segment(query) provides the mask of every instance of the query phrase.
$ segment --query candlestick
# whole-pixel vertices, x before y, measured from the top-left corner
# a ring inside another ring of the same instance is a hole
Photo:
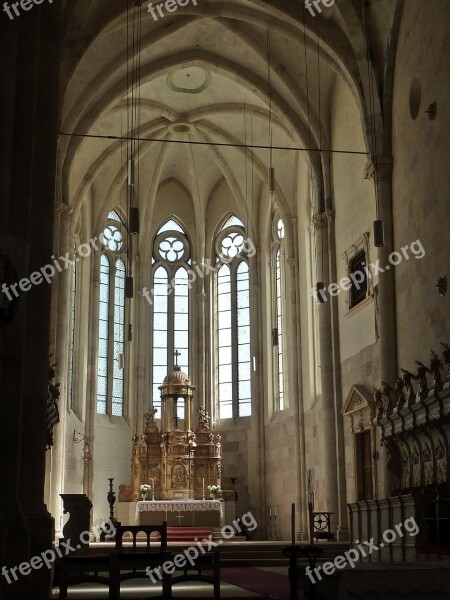
[[[292,545],[296,544],[295,543],[295,503],[292,503],[291,510],[291,533]]]
[[[203,477],[202,482],[202,488],[203,496],[203,500],[205,500],[205,480]]]
[[[154,480],[153,478],[149,478],[151,479],[152,487],[152,499],[154,502],[155,498],[155,493],[154,495],[155,489]]]

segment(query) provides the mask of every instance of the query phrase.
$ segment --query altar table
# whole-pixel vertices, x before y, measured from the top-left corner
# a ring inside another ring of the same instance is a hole
[[[138,501],[136,504],[136,513],[135,515],[136,523],[142,525],[155,525],[167,521],[168,526],[186,526],[193,527],[210,526],[217,527],[221,526],[224,514],[222,502],[219,500],[157,500],[153,501]]]

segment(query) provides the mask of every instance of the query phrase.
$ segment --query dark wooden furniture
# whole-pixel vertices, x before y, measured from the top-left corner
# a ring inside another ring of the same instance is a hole
[[[175,585],[179,583],[190,581],[208,583],[213,585],[213,595],[214,599],[220,599],[220,555],[218,549],[214,550],[214,551],[200,555],[195,560],[195,566],[187,565],[183,568],[177,569],[171,579],[171,586]],[[212,571],[212,575],[208,574],[209,571]],[[181,570],[182,574],[177,575]]]
[[[110,600],[116,600],[120,599],[120,583],[125,580],[148,577],[146,569],[153,569],[161,567],[166,561],[171,560],[171,555],[167,550],[167,521],[160,525],[133,525],[123,526],[117,523],[115,552],[111,553],[110,574]],[[161,573],[162,595],[158,598],[171,598],[171,576],[166,574],[162,568]],[[143,548],[138,546],[137,539],[139,533],[144,533],[147,545]],[[151,540],[152,534],[157,534],[158,546]],[[127,546],[127,534],[132,544]],[[156,585],[148,578],[149,586]]]
[[[106,585],[110,587],[110,579],[109,575],[110,567],[110,554],[106,553],[89,553],[89,551],[79,552],[65,556],[58,564],[59,570],[59,600],[67,600],[67,589],[69,584],[84,583],[98,583]],[[110,598],[111,596],[111,588],[110,590]]]
[[[323,540],[334,541],[336,536],[331,530],[331,515],[335,513],[323,511],[321,512],[311,512],[311,534],[318,540]]]

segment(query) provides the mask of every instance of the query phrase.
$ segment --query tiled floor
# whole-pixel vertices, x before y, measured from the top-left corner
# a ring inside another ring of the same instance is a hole
[[[123,600],[140,599],[150,599],[161,595],[161,587],[154,585],[149,586],[149,579],[137,579],[132,581],[124,582],[121,585],[121,597]],[[94,584],[81,584],[69,588],[68,594],[68,600],[105,600],[109,597],[107,587]],[[178,599],[185,598],[195,599],[208,598],[213,598],[213,591],[211,585],[191,583],[183,583],[173,587],[172,593],[173,597]],[[241,599],[252,598],[261,600],[264,596],[259,595],[230,584],[223,582],[221,584],[221,598],[228,598]],[[56,587],[53,591],[52,598],[56,600],[58,597],[58,590]]]

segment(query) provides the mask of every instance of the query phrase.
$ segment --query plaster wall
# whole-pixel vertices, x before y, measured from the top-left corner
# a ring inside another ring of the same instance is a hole
[[[424,259],[404,261],[395,270],[398,366],[413,371],[417,359],[427,364],[431,348],[440,352],[439,341],[450,342],[450,295],[439,297],[434,286],[440,276],[449,276],[450,237],[448,231],[450,172],[448,161],[450,153],[450,115],[447,109],[450,99],[450,80],[448,74],[450,43],[449,6],[446,2],[434,2],[432,12],[427,4],[415,0],[405,3],[396,64],[393,106],[393,206],[395,247],[400,248],[419,238],[426,253]],[[414,77],[420,80],[422,95],[419,112],[416,121],[412,119],[409,108],[411,84]],[[431,122],[424,112],[432,102],[437,102],[437,119]]]
[[[95,414],[95,436],[91,448],[93,456],[92,464],[93,474],[92,479],[93,483],[91,500],[93,504],[92,514],[94,523],[109,516],[109,507],[106,498],[109,487],[108,478],[114,477],[113,483],[117,498],[119,485],[123,483],[129,485],[131,478],[132,432],[128,423],[121,417],[111,417]]]

